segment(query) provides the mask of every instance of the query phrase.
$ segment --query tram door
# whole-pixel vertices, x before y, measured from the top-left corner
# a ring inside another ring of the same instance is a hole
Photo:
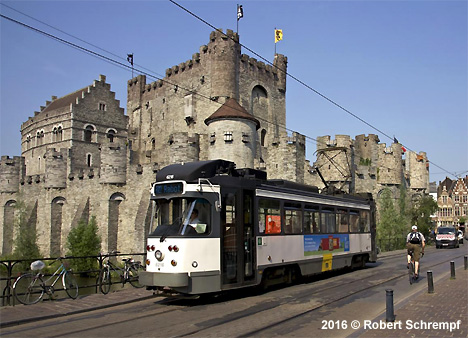
[[[237,189],[226,189],[222,194],[222,211],[221,215],[222,233],[223,238],[222,243],[222,276],[223,274],[222,282],[224,286],[233,285],[242,285],[255,278],[254,267],[254,255],[253,216],[253,191]]]

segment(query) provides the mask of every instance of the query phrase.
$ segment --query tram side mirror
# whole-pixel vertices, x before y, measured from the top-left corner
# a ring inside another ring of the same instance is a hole
[[[215,208],[217,212],[221,211],[221,202],[219,201],[215,201]]]

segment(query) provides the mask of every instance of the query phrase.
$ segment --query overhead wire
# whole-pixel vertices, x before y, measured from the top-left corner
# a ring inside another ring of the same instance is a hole
[[[183,87],[178,84],[169,81],[161,77],[159,77],[143,71],[144,69],[152,73],[158,74],[150,70],[139,66],[141,69],[135,68],[89,49],[76,44],[46,32],[4,15],[0,13],[0,17],[13,22],[66,45],[90,55],[127,70],[132,70],[164,82],[178,87],[186,91],[222,105],[222,104],[213,100],[213,98]],[[241,46],[269,64],[283,72],[288,76],[315,93],[377,131],[391,139],[391,137],[382,131],[373,126],[337,103],[289,73],[278,67],[265,58],[249,48],[236,41]],[[2,5],[56,30],[107,53],[122,60],[123,58],[115,54],[61,30],[46,23],[30,16],[2,3]],[[172,0],[168,0],[188,13],[217,31],[232,39],[223,32],[208,22]],[[295,133],[297,132],[281,124],[269,121],[260,117],[256,117],[258,120],[280,127],[289,132]],[[447,173],[456,176],[445,169],[430,161],[430,163]],[[317,139],[304,135],[305,139],[313,140],[317,144],[321,143]],[[412,151],[408,146],[404,147]]]
[[[307,84],[295,76],[291,74],[279,67],[278,67],[264,57],[254,51],[248,47],[238,42],[240,46],[241,46],[255,55],[259,58],[271,65],[305,87],[337,107],[360,121],[393,141],[395,138],[391,136],[369,123],[350,111],[344,107],[320,92]],[[233,40],[233,38],[224,33],[224,32],[189,10],[173,0],[168,0],[172,3],[194,17],[220,33]],[[454,174],[443,168],[433,162],[426,160],[438,168],[451,175],[455,176]],[[408,150],[417,153],[409,147],[401,143],[399,143],[403,146]]]

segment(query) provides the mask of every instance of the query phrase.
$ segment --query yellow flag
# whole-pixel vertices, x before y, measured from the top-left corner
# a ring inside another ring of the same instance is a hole
[[[277,43],[277,42],[282,40],[283,38],[283,34],[282,29],[275,29],[275,43]]]

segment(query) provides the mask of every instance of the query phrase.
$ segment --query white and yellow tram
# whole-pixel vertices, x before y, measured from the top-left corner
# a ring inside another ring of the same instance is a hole
[[[281,180],[267,180],[265,172],[249,169],[235,169],[234,163],[222,160],[214,160],[166,166],[157,174],[156,183],[151,187],[152,215],[151,231],[147,240],[146,271],[140,274],[140,282],[149,289],[186,294],[203,294],[243,287],[280,282],[289,282],[299,277],[347,267],[360,267],[376,259],[375,240],[374,204],[371,198],[346,195],[333,196],[320,194],[318,188]]]

